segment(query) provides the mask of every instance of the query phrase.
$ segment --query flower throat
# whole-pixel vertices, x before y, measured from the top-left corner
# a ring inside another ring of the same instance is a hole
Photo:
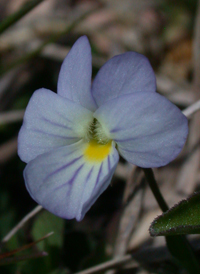
[[[87,134],[86,139],[88,142],[92,140],[98,143],[98,144],[105,145],[111,141],[106,134],[105,131],[102,126],[98,120],[94,118],[92,122],[89,127],[88,133]]]
[[[88,143],[84,152],[84,155],[87,161],[98,162],[102,162],[109,154],[112,148],[112,140],[111,140],[106,136],[105,132],[102,127],[102,125],[96,120],[98,119],[94,119],[92,123],[90,125],[88,133],[86,137],[86,139]]]

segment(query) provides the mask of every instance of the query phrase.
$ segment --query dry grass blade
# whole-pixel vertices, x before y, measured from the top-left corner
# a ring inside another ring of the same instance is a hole
[[[197,176],[199,167],[200,149],[199,143],[200,133],[199,129],[200,127],[200,122],[199,118],[196,114],[190,124],[190,132],[189,134],[187,148],[190,154],[183,165],[181,169],[176,188],[180,192],[184,192],[187,196],[195,189],[196,185]],[[200,50],[199,52],[200,44],[200,0],[198,3],[197,15],[196,20],[194,40],[194,52],[193,56],[194,64],[194,73],[193,86],[194,96],[198,101],[200,98]]]
[[[156,74],[156,78],[157,86],[158,91],[165,96],[171,101],[175,104],[177,104],[187,106],[193,104],[194,100],[194,98],[191,93],[190,93],[187,91],[191,89],[191,86],[189,84],[182,86],[179,85],[174,81],[162,74]]]
[[[0,79],[0,100],[1,100],[3,96],[6,92],[8,88],[10,86],[10,82],[11,84],[13,80],[14,81],[15,78],[18,73],[19,69],[20,68],[17,68],[13,70],[8,73],[2,77]]]
[[[9,257],[17,253],[30,248],[38,243],[52,235],[55,232],[51,232],[49,233],[38,240],[29,244],[23,246],[17,249],[13,250],[12,251],[1,254],[0,255],[0,260],[5,259],[3,258]]]
[[[126,254],[130,239],[136,225],[141,212],[142,205],[144,193],[144,188],[143,179],[142,181],[143,174],[137,170],[135,166],[130,177],[127,181],[126,188],[124,194],[124,205],[122,209],[122,212],[119,224],[118,231],[115,244],[114,253],[114,258],[118,258],[121,257]]]
[[[116,259],[114,259],[109,261],[98,265],[82,271],[75,273],[76,274],[86,274],[99,273],[103,271],[115,268],[123,265],[132,261],[133,261],[132,257],[131,255],[127,255],[120,258]],[[137,262],[134,262],[135,267],[139,266]]]
[[[14,138],[8,141],[0,146],[0,164],[4,164],[7,161],[13,156],[16,155],[17,149],[17,137]]]
[[[0,113],[0,125],[2,124],[6,124],[14,122],[17,122],[22,120],[24,115],[24,110],[14,110],[16,111],[12,111],[4,112]]]
[[[3,238],[2,243],[4,243],[8,241],[18,230],[24,226],[27,221],[28,221],[33,217],[40,211],[41,211],[42,207],[43,206],[38,205],[38,206],[33,209],[35,210],[33,210],[24,217],[10,232]]]
[[[183,109],[183,114],[187,117],[189,117],[195,113],[200,110],[200,100],[199,100],[193,104],[184,110]]]
[[[5,258],[1,260],[0,261],[0,265],[12,264],[15,263],[26,260],[30,259],[34,259],[44,257],[48,255],[49,254],[43,251],[41,252],[39,252],[35,253],[35,252],[31,254],[28,254],[20,256],[11,257]]]

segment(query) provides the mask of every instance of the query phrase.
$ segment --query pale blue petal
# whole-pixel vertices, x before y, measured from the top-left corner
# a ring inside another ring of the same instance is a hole
[[[188,124],[187,119],[178,108],[164,97],[156,93],[144,92],[139,92],[129,95],[125,95],[109,101],[104,104],[95,112],[94,117],[101,123],[110,139],[114,140],[117,144],[117,148],[119,152],[125,159],[131,163],[144,168],[164,166],[174,159],[175,159],[182,149],[186,140],[188,132]]]
[[[25,113],[23,124],[20,130],[18,138],[18,154],[22,161],[28,162],[37,156],[58,147],[64,146],[76,142],[82,138],[85,131],[93,119],[93,113],[79,105],[52,92],[52,91],[44,89],[40,89],[35,91],[30,100]]]
[[[81,36],[75,43],[66,57],[63,63],[59,74],[58,85],[58,94],[75,102],[90,110],[94,111],[96,109],[96,105],[91,93],[91,87],[92,65],[92,61],[91,48],[88,40],[86,36]]]
[[[130,94],[137,92],[147,91],[148,92],[156,92],[156,81],[154,73],[152,68],[147,58],[139,53],[133,52],[128,52],[114,57],[107,62],[105,64],[99,71],[93,83],[92,88],[92,93],[97,104],[99,106],[109,100],[117,97],[121,95]]]
[[[82,220],[87,211],[101,194],[108,186],[118,162],[119,156],[117,151],[113,146],[110,153],[102,162],[90,162],[84,157],[84,152],[88,144],[80,140],[78,143],[61,148],[56,149],[48,153],[42,154],[29,163],[25,168],[24,175],[26,186],[33,199],[47,210],[60,217],[68,219],[76,218],[78,221]]]

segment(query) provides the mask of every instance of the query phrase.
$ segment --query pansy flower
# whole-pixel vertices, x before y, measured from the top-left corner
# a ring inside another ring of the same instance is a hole
[[[32,198],[46,209],[62,218],[82,220],[86,213],[101,194],[109,185],[119,160],[119,154],[130,163],[144,168],[164,166],[174,159],[179,153],[184,145],[188,131],[187,119],[176,106],[156,92],[156,86],[155,75],[147,58],[140,54],[133,52],[128,52],[111,58],[99,71],[91,85],[92,67],[92,60],[90,44],[85,35],[76,41],[64,61],[61,68],[58,81],[57,94],[49,90],[42,88],[34,92],[27,107],[18,139],[18,153],[22,161],[27,163],[24,173],[25,184]]]

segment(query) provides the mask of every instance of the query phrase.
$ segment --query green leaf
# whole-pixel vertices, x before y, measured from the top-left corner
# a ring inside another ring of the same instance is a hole
[[[32,260],[26,262],[22,265],[18,266],[22,273],[31,274],[36,274],[34,273],[40,274],[49,273],[54,270],[58,268],[60,263],[60,251],[62,247],[63,243],[63,239],[64,225],[65,220],[58,217],[54,215],[47,211],[43,211],[38,215],[34,222],[32,229],[32,233],[34,240],[38,240],[43,236],[51,232],[55,233],[50,237],[39,243],[37,246],[39,250],[47,252],[48,256],[41,258],[37,259],[37,264]]]
[[[187,240],[185,236],[181,235],[177,235],[175,236],[166,236],[166,243],[169,250],[171,254],[174,258],[176,263],[181,267],[183,267],[188,270],[188,273],[193,274],[195,274],[200,273],[200,267],[197,259],[193,252],[193,250]]]
[[[171,236],[175,235],[194,234],[200,234],[200,192],[194,194],[186,200],[183,200],[179,203],[161,215],[156,218],[151,225],[149,229],[151,236]]]
[[[59,248],[62,246],[63,240],[64,220],[54,215],[47,211],[43,211],[38,217],[35,222],[33,226],[32,233],[34,240],[38,240],[38,239],[43,237],[44,235],[53,231],[55,233],[48,238],[41,242],[37,245],[41,250],[45,250],[46,244],[52,246],[58,247]]]

